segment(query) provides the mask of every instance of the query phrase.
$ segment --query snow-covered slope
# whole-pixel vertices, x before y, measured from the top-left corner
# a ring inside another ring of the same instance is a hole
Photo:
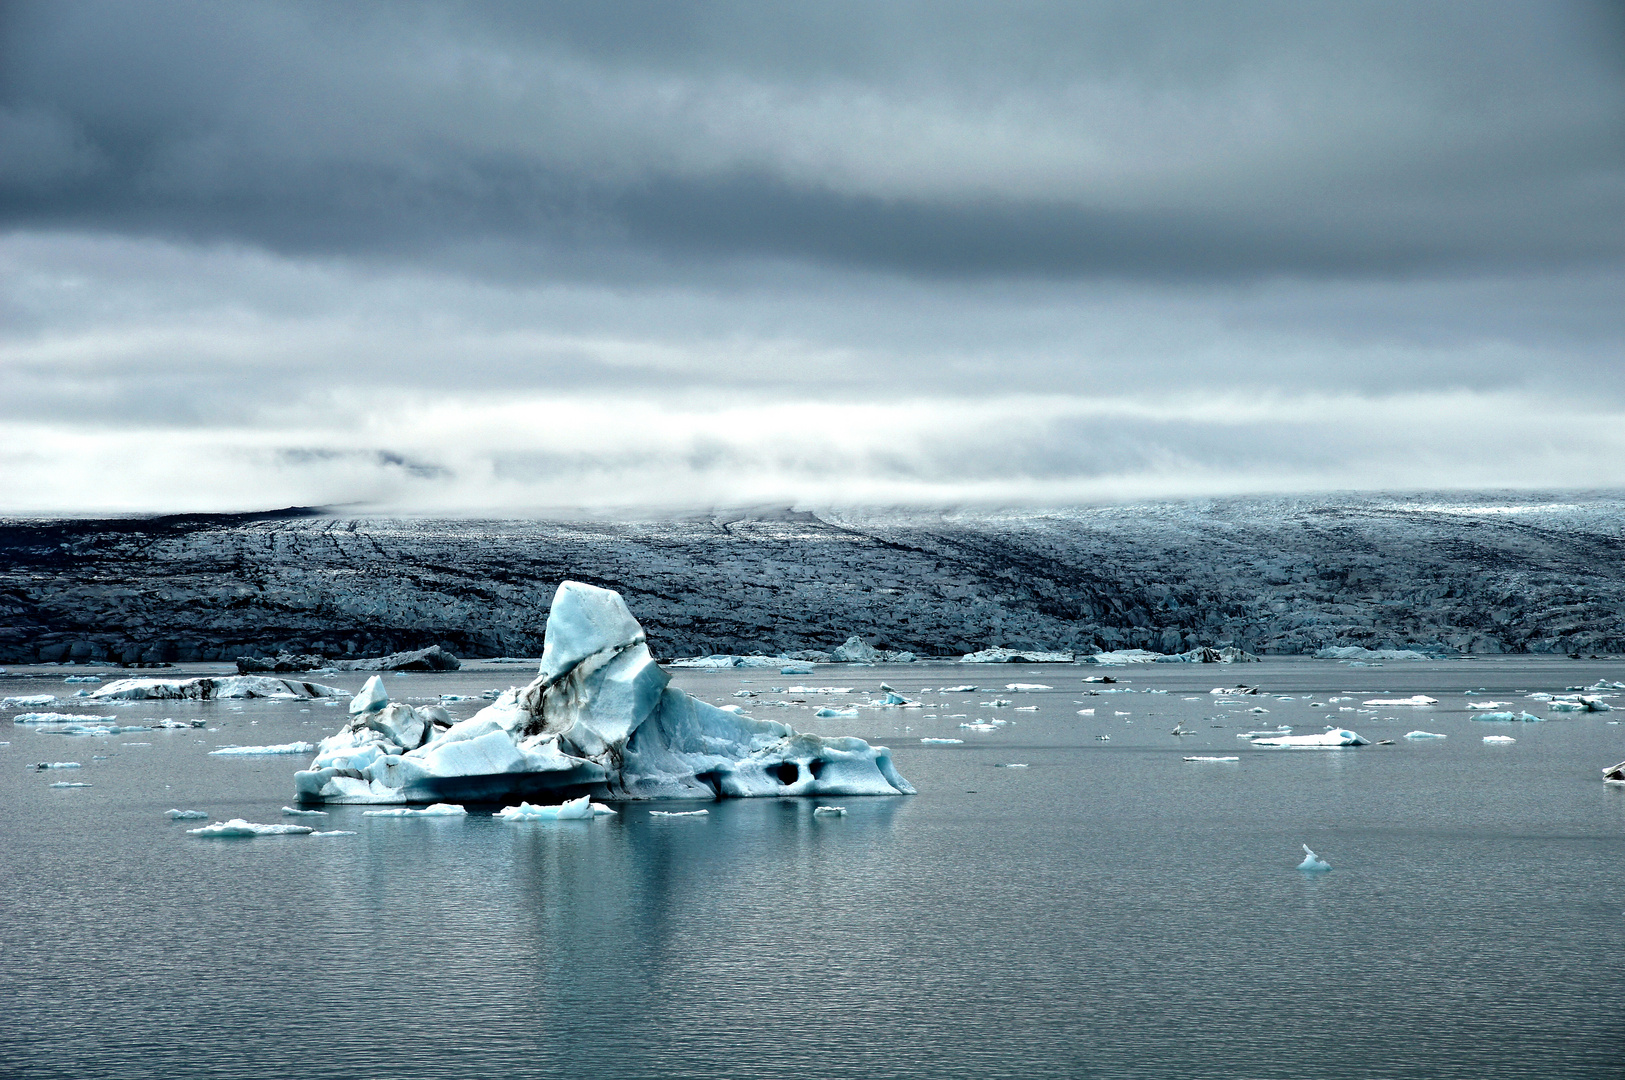
[[[1612,496],[1520,496],[1315,497],[1148,504],[1059,510],[712,514],[666,520],[470,521],[360,519],[298,514],[124,521],[9,521],[0,526],[0,662],[77,657],[137,660],[220,659],[288,652],[367,657],[439,643],[460,656],[540,654],[549,598],[558,582],[571,577],[618,590],[637,611],[658,657],[835,648],[855,632],[880,648],[953,656],[995,646],[1067,650],[1146,648],[1167,652],[1231,642],[1253,652],[1301,653],[1332,645],[1493,652],[1623,652],[1625,642],[1625,500]]]

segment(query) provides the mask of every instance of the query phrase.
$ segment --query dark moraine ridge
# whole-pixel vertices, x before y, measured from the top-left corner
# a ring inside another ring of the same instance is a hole
[[[189,661],[293,651],[354,658],[439,644],[462,656],[537,655],[552,590],[566,576],[621,591],[648,630],[658,656],[829,649],[856,632],[880,647],[942,657],[997,645],[1081,650],[1139,647],[1166,651],[1233,643],[1258,653],[1297,654],[1330,645],[1423,648],[1440,652],[1625,653],[1625,500],[1616,494],[1519,494],[1245,499],[1011,511],[753,511],[641,520],[437,520],[344,517],[313,510],[126,520],[8,520],[0,523],[0,661]]]

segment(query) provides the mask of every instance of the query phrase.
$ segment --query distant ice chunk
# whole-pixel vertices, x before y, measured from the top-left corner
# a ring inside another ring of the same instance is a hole
[[[1187,756],[1182,759],[1188,762],[1240,762],[1239,756],[1198,756]]]
[[[1474,715],[1471,720],[1481,722],[1544,722],[1545,718],[1528,712],[1495,711]]]
[[[1142,649],[1128,649],[1102,652],[1077,658],[1079,663],[1113,666],[1124,666],[1132,664],[1153,663],[1162,658],[1164,654]]]
[[[859,716],[857,709],[838,709],[830,707],[824,707],[817,710],[814,714],[815,718],[825,719],[832,718],[855,718]]]
[[[1369,745],[1368,741],[1353,731],[1346,729],[1334,729],[1319,734],[1278,736],[1252,739],[1252,745],[1259,746],[1293,748],[1339,747]]]
[[[1071,652],[1009,649],[1005,648],[991,648],[963,655],[959,662],[968,663],[1074,663],[1077,655]]]
[[[70,714],[54,712],[30,712],[17,714],[13,719],[14,724],[22,725],[51,724],[91,724],[104,721],[115,721],[118,717],[111,715]]]
[[[284,816],[328,816],[328,813],[324,811],[301,809],[284,805],[280,810]]]
[[[1309,846],[1305,843],[1302,847],[1306,858],[1296,867],[1301,871],[1313,873],[1331,871],[1331,865],[1316,854]]]
[[[1433,658],[1420,651],[1405,649],[1371,649],[1355,646],[1322,648],[1313,654],[1315,659],[1366,660],[1406,660],[1425,661]]]
[[[69,675],[62,680],[66,684],[96,684],[102,681],[101,677],[96,675]]]
[[[188,834],[208,838],[247,838],[278,835],[308,835],[315,831],[311,827],[287,824],[265,824],[253,823],[241,818],[235,818],[228,821],[188,830]]]
[[[10,696],[0,699],[0,705],[11,707],[45,706],[52,704],[56,699],[54,694],[37,694],[35,695],[22,695]]]
[[[1424,695],[1419,694],[1403,698],[1378,698],[1364,701],[1363,705],[1370,707],[1420,707],[1434,705],[1438,703],[1437,699]]]
[[[290,755],[311,753],[316,745],[308,742],[292,742],[283,744],[222,747],[209,752],[209,756]]]
[[[790,662],[788,658],[781,656],[717,654],[707,656],[677,659],[670,661],[669,667],[687,669],[718,670],[737,668],[767,668],[782,667]],[[781,674],[790,673],[781,670]]]
[[[845,806],[825,805],[820,805],[815,807],[813,812],[815,816],[844,816],[848,813]]]
[[[942,738],[926,737],[919,740],[922,744],[937,744],[942,745],[959,744],[963,744],[963,740],[955,738]]]
[[[363,816],[382,817],[443,817],[466,816],[466,809],[461,805],[438,803],[421,808],[397,807],[388,809],[363,811]]]
[[[654,810],[650,811],[650,816],[654,817],[671,818],[689,817],[708,816],[709,811],[704,809],[689,811],[666,811]]]
[[[89,788],[91,784],[83,782],[74,782],[60,781],[47,785],[51,788],[61,789],[76,788]]]
[[[1490,711],[1497,709],[1502,708],[1511,703],[1496,701],[1467,702],[1465,707],[1469,710]]]
[[[1614,784],[1625,784],[1625,761],[1603,770],[1605,783]]]
[[[1020,683],[1006,684],[1006,689],[1012,691],[1033,691],[1050,690],[1054,687],[1044,684]]]
[[[1443,734],[1435,733],[1419,730],[1406,733],[1405,738],[1410,739],[1443,739],[1448,737]]]
[[[357,835],[356,831],[346,830],[331,830],[325,831],[315,830],[308,834],[312,837],[323,837],[350,836]]]
[[[207,812],[196,810],[169,809],[164,815],[172,820],[207,820],[210,816]]]
[[[534,805],[524,801],[516,806],[507,806],[493,816],[511,821],[530,820],[587,820],[597,815],[594,806],[586,795],[576,799],[553,805]]]
[[[1481,738],[1483,742],[1489,744],[1508,744],[1513,743],[1517,740],[1513,737],[1507,736],[1492,735]]]
[[[180,699],[200,700],[262,698],[306,699],[343,697],[345,692],[337,688],[304,681],[251,675],[247,676],[205,677],[182,680],[142,678],[123,679],[107,684],[91,694],[89,699],[97,701],[118,700]]]
[[[63,762],[38,762],[31,767],[38,770],[52,770],[75,769],[81,768],[82,764],[78,762],[65,761]]]
[[[1080,716],[1091,716],[1095,715],[1095,708],[1084,708],[1076,711],[1076,714]]]

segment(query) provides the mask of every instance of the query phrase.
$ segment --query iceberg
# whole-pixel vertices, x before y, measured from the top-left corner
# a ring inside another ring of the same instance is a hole
[[[1581,695],[1553,699],[1548,705],[1549,711],[1566,712],[1600,712],[1611,711],[1612,706],[1598,697]]]
[[[281,809],[283,816],[328,816],[327,812],[323,811],[301,809],[285,805]]]
[[[614,815],[615,811],[604,804],[591,802],[587,795],[559,804],[535,805],[523,801],[517,806],[505,807],[492,816],[511,821],[538,820],[589,820],[597,816]]]
[[[712,655],[672,660],[667,666],[675,668],[713,670],[740,668],[780,668],[792,662],[787,658],[782,656],[715,654]],[[807,669],[807,673],[811,673],[811,669]],[[788,673],[782,670],[781,674]]]
[[[37,770],[68,769],[77,769],[82,767],[82,764],[78,762],[38,762],[31,767]]]
[[[1354,646],[1330,647],[1320,649],[1313,654],[1315,659],[1361,660],[1410,660],[1425,661],[1433,658],[1420,651],[1407,649],[1372,649]]]
[[[228,821],[188,830],[189,835],[212,838],[248,838],[275,835],[307,835],[315,832],[311,827],[287,824],[264,824],[252,823],[240,818],[235,818]]]
[[[377,817],[458,817],[466,815],[466,810],[462,805],[440,803],[421,808],[399,807],[389,809],[364,811],[362,816]]]
[[[1182,653],[1158,655],[1154,662],[1161,663],[1216,663],[1261,662],[1259,657],[1237,647],[1229,646],[1217,649],[1207,646],[1200,646]]]
[[[294,779],[302,803],[507,802],[524,798],[550,803],[587,796],[628,800],[803,795],[895,795],[915,792],[895,768],[889,750],[852,737],[823,737],[707,704],[675,688],[648,650],[646,635],[617,592],[567,580],[558,586],[546,623],[540,672],[527,687],[510,689],[470,718],[454,723],[441,707],[388,703],[381,685],[356,697],[347,727],[319,743],[310,766]]]
[[[1362,704],[1369,707],[1422,707],[1438,704],[1437,699],[1421,694],[1403,698],[1381,698],[1366,700]]]
[[[64,724],[106,721],[115,721],[117,717],[110,715],[104,716],[85,714],[69,714],[53,712],[30,712],[16,715],[13,719],[14,724],[24,725],[35,724]]]
[[[1466,708],[1470,710],[1487,711],[1503,708],[1510,703],[1495,701],[1483,701],[1481,702],[1470,702],[1466,703]]]
[[[1054,687],[1043,684],[1020,683],[1006,684],[1006,689],[1010,691],[1033,691],[1050,690]]]
[[[0,699],[0,706],[10,707],[43,706],[52,704],[56,699],[54,695],[48,694],[39,694],[37,695],[24,695],[10,696]]]
[[[1301,871],[1315,873],[1329,871],[1333,868],[1305,844],[1302,846],[1305,853],[1305,859],[1296,867]]]
[[[195,810],[189,810],[171,809],[164,814],[171,820],[206,820],[210,816],[207,812]]]
[[[1404,738],[1411,739],[1443,739],[1448,737],[1443,734],[1433,733],[1425,731],[1418,730],[1406,733]]]
[[[1188,762],[1239,762],[1239,756],[1187,756],[1182,759]]]
[[[673,812],[654,810],[649,812],[651,817],[671,818],[708,816],[709,811],[704,809],[689,811],[671,811]]]
[[[1516,741],[1514,737],[1493,735],[1483,737],[1482,742],[1489,744],[1510,744]]]
[[[92,701],[162,699],[190,699],[194,700],[268,698],[274,697],[308,699],[342,697],[345,692],[333,687],[303,681],[252,675],[248,676],[204,677],[182,680],[139,678],[117,680],[102,687],[89,695]]]
[[[1604,783],[1625,785],[1625,760],[1614,766],[1604,770]]]
[[[864,663],[911,663],[916,661],[915,653],[907,651],[891,651],[878,649],[866,643],[858,635],[852,635],[842,644],[830,652],[831,662]]]
[[[88,684],[99,683],[102,681],[100,676],[92,675],[85,675],[81,676],[71,675],[63,679],[64,684]]]
[[[963,740],[955,738],[945,738],[925,737],[918,740],[923,744],[948,745],[956,745],[963,744]]]
[[[1495,711],[1472,716],[1470,720],[1484,722],[1543,722],[1544,718],[1526,711],[1516,713],[1509,711]]]
[[[1113,666],[1121,666],[1132,664],[1157,662],[1164,654],[1142,649],[1126,649],[1099,653],[1079,658],[1079,663]]]
[[[813,811],[814,816],[844,816],[848,813],[846,807],[833,805],[821,805],[815,807]]]
[[[284,744],[248,746],[235,746],[223,747],[209,752],[209,756],[289,755],[309,753],[315,749],[315,745],[308,742],[293,742]]]
[[[841,710],[830,707],[822,707],[814,713],[815,718],[825,719],[832,718],[855,718],[860,715],[856,709]]]
[[[1003,648],[991,648],[963,655],[960,659],[960,663],[1075,663],[1075,654],[1071,652],[1027,650],[1019,650]]]
[[[1305,748],[1354,746],[1369,745],[1368,741],[1353,731],[1345,729],[1333,729],[1320,734],[1275,736],[1266,738],[1254,738],[1251,745],[1271,747],[1301,747]]]

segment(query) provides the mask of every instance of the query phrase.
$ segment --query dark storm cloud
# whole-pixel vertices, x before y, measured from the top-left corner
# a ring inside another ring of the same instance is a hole
[[[1073,5],[596,3],[444,5],[11,4],[4,8],[0,78],[0,226],[251,243],[284,253],[356,255],[524,274],[665,273],[744,258],[937,276],[1257,277],[1281,273],[1338,276],[1565,266],[1617,259],[1625,250],[1625,31],[1617,5]]]

